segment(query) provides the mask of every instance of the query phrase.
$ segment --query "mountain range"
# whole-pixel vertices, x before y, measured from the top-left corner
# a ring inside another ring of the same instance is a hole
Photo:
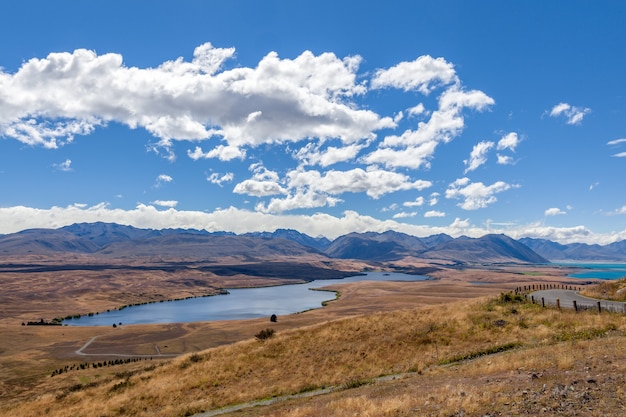
[[[324,237],[315,238],[294,230],[280,229],[273,232],[250,233],[239,235],[227,232],[211,232],[189,229],[145,229],[112,223],[97,222],[76,224],[56,229],[30,229],[7,235],[0,235],[0,257],[27,255],[40,255],[85,254],[117,258],[146,257],[162,257],[192,260],[208,260],[216,258],[233,257],[245,260],[260,260],[278,256],[298,256],[311,255],[339,259],[356,259],[370,261],[393,261],[408,257],[435,261],[440,260],[461,263],[545,263],[552,261],[626,261],[626,240],[605,246],[578,243],[565,245],[546,240],[526,238],[515,240],[503,234],[489,234],[479,238],[461,237],[456,238],[443,234],[435,235],[422,238],[394,231],[357,233],[352,233],[338,237],[332,241]]]

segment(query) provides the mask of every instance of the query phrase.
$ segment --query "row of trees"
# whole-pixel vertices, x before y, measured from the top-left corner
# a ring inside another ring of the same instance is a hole
[[[107,367],[126,364],[137,362],[144,360],[152,360],[152,356],[148,358],[134,358],[118,359],[101,362],[85,363],[66,365],[65,367],[57,369],[52,372],[51,377],[72,371],[79,370],[83,370],[91,368],[97,369],[95,368]]]

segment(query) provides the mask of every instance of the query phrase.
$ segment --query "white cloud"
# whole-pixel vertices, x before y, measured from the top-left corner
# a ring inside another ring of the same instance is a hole
[[[626,214],[626,205],[619,208],[609,213],[609,215],[621,215]]]
[[[566,212],[558,208],[550,208],[546,210],[544,214],[546,216],[552,216],[563,215],[567,214]]]
[[[402,62],[388,69],[382,69],[377,71],[371,82],[371,87],[377,89],[391,87],[401,89],[405,91],[418,91],[425,95],[429,94],[432,90],[441,85],[447,85],[458,81],[453,65],[442,58],[433,58],[425,54],[410,62]]]
[[[626,143],[626,138],[622,138],[618,139],[612,140],[608,142],[607,141],[607,145],[612,146],[618,145],[624,143]]]
[[[465,124],[462,114],[464,109],[481,111],[493,104],[494,100],[478,90],[466,91],[455,85],[442,92],[438,100],[439,108],[431,114],[427,122],[419,122],[416,130],[407,130],[400,135],[393,135],[387,136],[377,149],[362,158],[365,163],[372,164],[382,164],[388,167],[403,167],[417,169],[422,167],[429,168],[431,160],[439,143],[447,143],[462,132]]]
[[[342,199],[335,197],[345,193],[364,193],[372,198],[377,199],[386,194],[413,189],[422,190],[432,186],[431,181],[417,180],[413,181],[406,175],[373,167],[366,170],[358,168],[346,171],[330,170],[323,173],[316,170],[307,170],[300,168],[288,172],[283,180],[279,180],[277,173],[273,173],[271,178],[259,178],[256,174],[252,179],[243,181],[233,189],[237,193],[261,197],[279,194],[286,195],[281,198],[273,198],[268,204],[262,203],[257,204],[257,209],[264,212],[276,213],[281,211],[328,206],[332,207],[342,202]]]
[[[519,144],[520,140],[516,132],[510,132],[498,141],[496,149],[500,151],[501,150],[510,149],[508,150],[514,151]]]
[[[287,211],[299,209],[308,209],[322,207],[333,207],[342,202],[343,200],[323,193],[311,190],[297,190],[296,192],[291,194],[284,198],[272,198],[268,204],[260,203],[255,207],[256,210],[263,213],[281,213]]]
[[[626,157],[626,152],[622,152],[612,155],[614,157]]]
[[[515,163],[513,157],[499,154],[497,154],[497,163],[501,165],[511,165]]]
[[[172,182],[173,180],[174,179],[170,176],[166,174],[160,174],[156,179],[154,186],[154,188],[160,188],[163,184]]]
[[[562,102],[553,107],[549,113],[550,116],[553,117],[565,116],[567,120],[566,123],[572,125],[577,125],[581,123],[585,115],[589,114],[592,110],[589,108],[584,108],[573,106],[567,103]]]
[[[394,211],[398,209],[399,207],[400,206],[396,203],[393,203],[387,207],[382,208],[381,211],[382,212]]]
[[[482,141],[475,145],[474,146],[471,152],[469,160],[463,160],[466,166],[465,173],[472,171],[476,169],[487,162],[487,152],[496,145],[492,142],[486,141]]]
[[[259,197],[263,197],[281,194],[286,194],[289,192],[279,184],[279,176],[277,172],[269,170],[262,165],[262,163],[254,163],[249,168],[253,173],[253,177],[238,184],[234,187],[233,192],[240,194],[244,194]]]
[[[156,200],[150,203],[156,205],[163,207],[173,208],[177,206],[178,205],[178,201],[172,200]]]
[[[589,187],[589,191],[592,191],[593,190],[601,184],[598,182],[596,182],[592,184]]]
[[[53,164],[53,167],[61,171],[66,172],[72,171],[71,165],[72,161],[70,159],[66,159],[64,162],[56,164],[57,163]]]
[[[437,204],[438,203],[440,194],[437,192],[433,192],[430,196],[429,203],[428,203],[431,207]]]
[[[420,196],[413,201],[408,201],[403,203],[403,206],[408,207],[419,207],[424,205],[425,201],[424,197]]]
[[[407,113],[411,116],[416,116],[426,114],[428,114],[428,112],[425,108],[424,104],[423,103],[419,103],[419,104],[411,108],[407,109]]]
[[[219,145],[206,153],[202,151],[201,147],[197,147],[192,151],[188,149],[187,154],[193,160],[205,159],[209,159],[216,158],[222,161],[230,161],[234,159],[245,159],[246,154],[245,150],[235,146],[223,145]]]
[[[428,211],[424,214],[425,219],[426,218],[437,217],[445,217],[445,213],[440,211],[432,210]]]
[[[260,144],[302,140],[308,138],[338,138],[347,143],[373,136],[374,130],[393,125],[391,119],[381,118],[374,112],[357,108],[350,98],[366,93],[366,86],[356,81],[360,57],[339,58],[330,52],[316,56],[307,50],[294,59],[281,59],[274,51],[268,54],[253,68],[236,66],[232,69],[223,69],[224,62],[234,56],[234,48],[215,48],[208,42],[196,48],[191,63],[180,58],[163,63],[155,68],[125,67],[121,55],[113,53],[98,55],[94,51],[79,49],[72,52],[51,53],[45,58],[34,58],[26,62],[13,74],[0,70],[0,90],[4,92],[0,107],[0,135],[16,139],[29,144],[54,148],[71,141],[74,135],[84,135],[109,122],[117,122],[133,128],[142,127],[158,138],[164,147],[170,146],[172,140],[205,140],[215,136],[222,138],[229,147],[255,146]],[[213,153],[225,157],[222,148]]]
[[[352,232],[381,232],[393,230],[421,237],[442,233],[455,237],[462,236],[479,237],[489,233],[504,233],[515,239],[526,237],[547,239],[566,244],[580,242],[606,244],[626,239],[626,230],[599,234],[595,233],[583,226],[559,228],[546,226],[539,223],[488,229],[473,226],[468,220],[455,219],[450,225],[439,227],[401,223],[393,220],[381,220],[352,211],[344,211],[342,218],[322,213],[307,215],[282,214],[278,215],[229,207],[211,212],[178,210],[171,208],[160,210],[153,206],[140,204],[135,209],[129,210],[111,208],[108,203],[101,203],[93,206],[75,204],[65,207],[37,208],[21,206],[0,207],[0,233],[6,234],[32,228],[57,228],[75,223],[104,221],[144,228],[162,229],[167,228],[190,228],[211,231],[227,231],[237,233],[244,233],[256,231],[272,231],[278,228],[289,228],[298,230],[311,236],[325,236],[331,239]],[[620,210],[626,215],[626,206]]]
[[[221,187],[223,183],[227,182],[231,182],[234,178],[234,173],[230,172],[221,176],[217,173],[212,173],[208,176],[207,177],[207,181],[213,184],[215,184]]]
[[[304,164],[307,165],[318,165],[325,167],[341,162],[344,162],[354,160],[358,154],[367,144],[367,143],[350,144],[350,145],[338,147],[330,146],[328,148],[321,150],[320,145],[312,142],[311,142],[294,153],[293,156]]]
[[[395,219],[409,218],[414,217],[417,215],[417,212],[400,212],[393,215],[394,220]]]
[[[413,181],[404,174],[373,168],[366,170],[357,168],[347,171],[329,170],[322,175],[319,171],[311,170],[294,170],[287,175],[289,188],[293,189],[305,187],[315,191],[336,195],[348,192],[353,193],[365,192],[370,197],[377,199],[386,194],[398,191],[414,189],[421,190],[432,186],[431,181],[419,180]]]
[[[451,199],[462,199],[458,206],[465,210],[475,210],[480,208],[484,208],[491,204],[495,203],[497,199],[495,195],[502,192],[517,186],[508,184],[502,181],[498,181],[491,185],[487,186],[481,182],[471,183],[469,178],[464,177],[450,184],[446,192],[446,198]]]

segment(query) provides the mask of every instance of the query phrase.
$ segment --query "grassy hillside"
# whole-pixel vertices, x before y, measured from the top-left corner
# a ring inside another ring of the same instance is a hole
[[[310,399],[292,398],[267,407],[245,409],[235,415],[325,416],[330,415],[495,415],[557,413],[564,415],[589,409],[588,415],[622,415],[626,409],[626,353],[623,348],[626,338],[626,315],[546,309],[511,296],[466,301],[414,309],[351,317],[294,330],[279,332],[265,340],[254,339],[177,358],[169,362],[129,364],[112,375],[94,369],[80,370],[51,377],[47,385],[38,387],[30,400],[2,407],[0,414],[15,417],[39,415],[56,416],[186,416],[232,405],[330,388],[332,392]]]

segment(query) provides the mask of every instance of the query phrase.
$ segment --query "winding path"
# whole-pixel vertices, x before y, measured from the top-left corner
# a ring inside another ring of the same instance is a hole
[[[83,352],[90,344],[96,340],[99,336],[94,336],[86,343],[79,349],[75,351],[75,354],[82,356],[95,356],[99,357],[108,356],[118,357],[137,358],[167,357],[175,357],[181,354],[164,354],[160,352],[160,350],[156,344],[154,345],[156,354],[152,355],[132,354],[106,353],[94,353],[92,354]]]
[[[573,290],[550,289],[548,290],[542,290],[531,293],[530,295],[533,296],[536,302],[541,302],[542,297],[546,304],[555,305],[557,304],[557,299],[560,300],[560,306],[564,308],[574,308],[574,300],[579,308],[597,309],[599,301],[602,310],[606,310],[626,313],[626,303],[622,302],[595,299],[582,296]]]

